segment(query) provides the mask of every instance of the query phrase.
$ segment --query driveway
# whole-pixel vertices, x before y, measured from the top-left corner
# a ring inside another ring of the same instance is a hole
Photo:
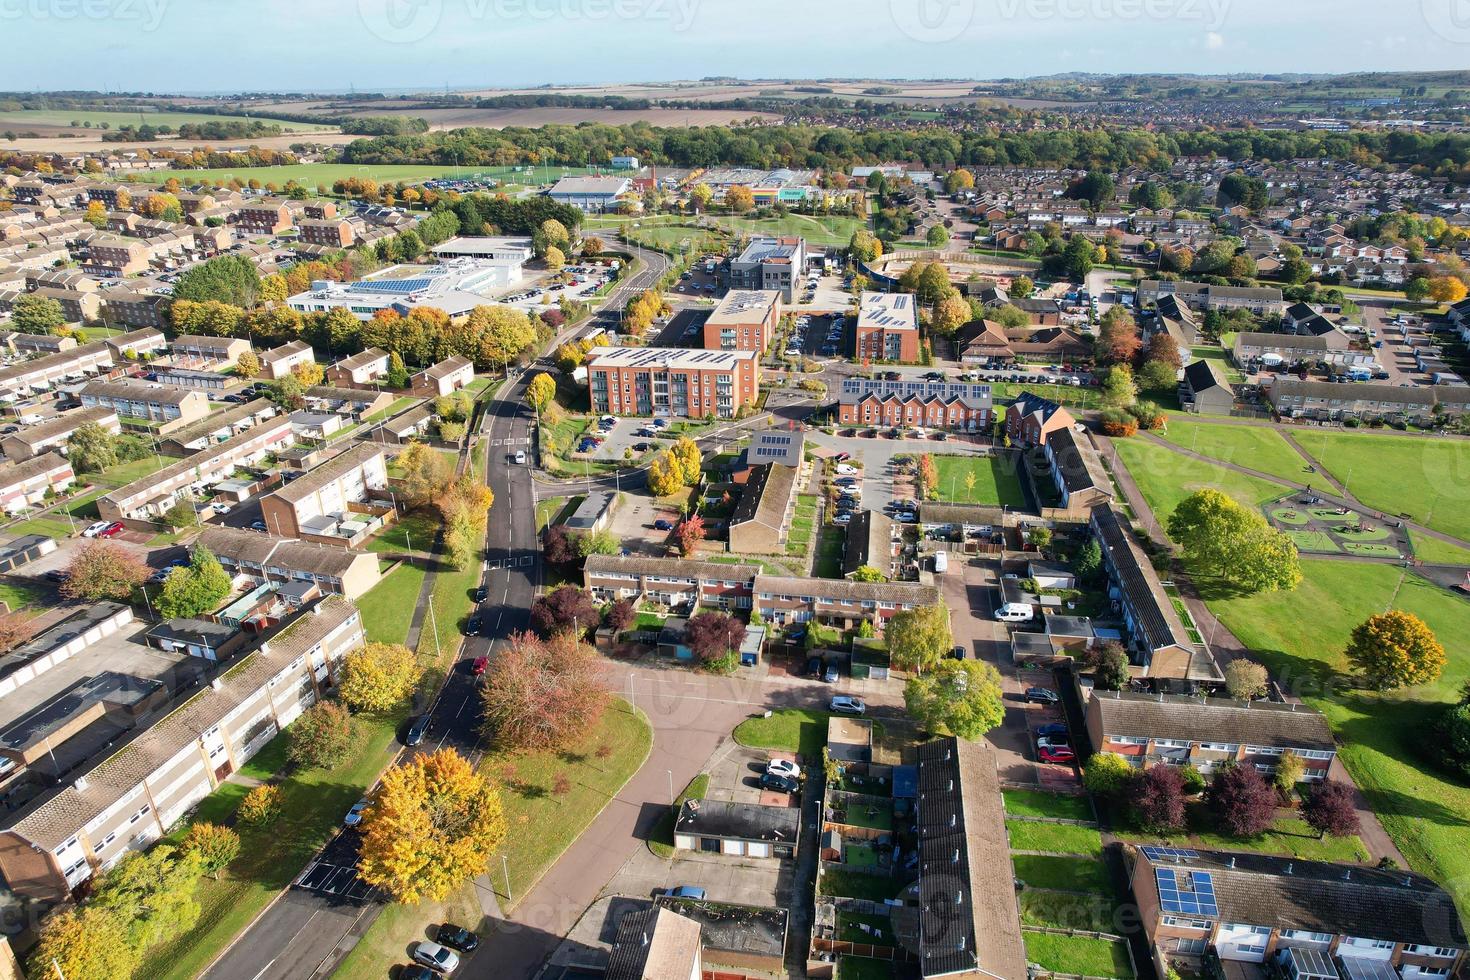
[[[863,464],[863,507],[880,512],[895,495],[891,462],[894,456],[926,452],[942,455],[980,455],[989,449],[963,438],[951,437],[945,441],[931,440],[901,439],[832,436],[819,431],[808,432],[808,441],[812,445],[850,454],[853,462]]]

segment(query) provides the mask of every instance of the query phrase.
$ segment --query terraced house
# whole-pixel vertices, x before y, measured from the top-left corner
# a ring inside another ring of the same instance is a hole
[[[752,565],[737,565],[640,556],[616,556],[593,555],[586,558],[583,585],[600,603],[628,599],[652,602],[662,606],[697,608],[703,606],[721,609],[749,609],[752,603],[753,584],[760,568]]]
[[[1268,701],[1239,701],[1233,699],[1107,691],[1094,691],[1085,708],[1086,724],[1096,750],[1116,753],[1142,769],[1158,764],[1193,765],[1206,775],[1226,762],[1252,766],[1264,774],[1273,773],[1285,752],[1291,752],[1305,763],[1304,781],[1318,781],[1327,777],[1337,754],[1330,728],[1321,714],[1303,705]]]
[[[867,583],[835,579],[798,578],[760,574],[754,579],[755,607],[766,621],[778,626],[813,621],[843,629],[855,628],[861,621],[870,621],[880,632],[892,616],[899,612],[936,604],[939,600],[939,590],[935,587],[909,583]]]
[[[851,377],[843,380],[838,392],[837,414],[840,424],[904,428],[927,427],[952,431],[987,432],[994,421],[992,392],[989,385],[971,383],[924,381],[896,381]]]

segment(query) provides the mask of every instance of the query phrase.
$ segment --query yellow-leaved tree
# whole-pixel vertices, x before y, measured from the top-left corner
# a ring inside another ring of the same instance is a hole
[[[702,455],[697,445],[692,438],[685,436],[680,438],[669,448],[669,455],[676,464],[681,481],[686,485],[692,486],[698,482],[701,470]]]
[[[462,883],[486,871],[491,857],[503,842],[507,826],[498,787],[477,772],[456,750],[446,749],[422,755],[387,771],[365,814],[358,872],[365,882],[385,890],[397,901],[414,905],[423,900],[441,901]]]
[[[653,460],[649,467],[647,481],[648,488],[655,496],[666,497],[676,493],[683,485],[681,466],[668,450]]]
[[[70,907],[51,915],[42,925],[38,943],[30,953],[28,974],[33,977],[55,977],[57,969],[69,980],[122,980],[132,976],[140,958],[139,950],[131,943],[125,923],[118,910],[91,905],[80,908]]]
[[[411,696],[422,674],[422,668],[413,652],[401,644],[369,643],[358,649],[350,652],[343,658],[341,672],[340,699],[355,711],[386,712],[400,705]]]

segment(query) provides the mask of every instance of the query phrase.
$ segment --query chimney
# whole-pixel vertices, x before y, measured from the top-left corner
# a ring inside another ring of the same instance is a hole
[[[1284,874],[1288,876],[1293,875],[1294,862],[1287,862],[1284,869]]]
[[[1343,878],[1344,881],[1351,881],[1352,872],[1350,867],[1344,871]]]
[[[72,784],[74,789],[78,792],[85,792],[89,787],[89,783],[85,775],[78,777]]]

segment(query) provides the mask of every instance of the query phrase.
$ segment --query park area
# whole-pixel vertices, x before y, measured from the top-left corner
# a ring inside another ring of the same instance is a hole
[[[1217,424],[1193,421],[1175,415],[1170,417],[1167,429],[1160,434],[1163,439],[1188,451],[1220,461],[1245,467],[1296,483],[1310,483],[1312,475],[1309,462],[1298,453],[1276,429],[1266,426]]]
[[[933,456],[937,473],[936,488],[940,501],[1014,507],[1024,507],[1026,502],[1018,469],[1021,457],[1017,454],[1007,453],[987,456]]]
[[[1375,521],[1364,521],[1360,515],[1344,508],[1321,505],[1307,505],[1296,499],[1287,499],[1268,506],[1266,513],[1271,522],[1290,537],[1300,551],[1331,554],[1348,554],[1356,556],[1395,559],[1410,551],[1409,537],[1402,528],[1394,528]]]
[[[395,183],[402,182],[416,183],[442,177],[465,176],[465,169],[448,166],[410,164],[397,165],[316,163],[243,168],[145,171],[136,176],[140,182],[162,183],[170,178],[176,178],[185,185],[222,182],[238,179],[242,181],[256,180],[262,185],[273,183],[281,187],[290,180],[313,189],[320,185],[330,190],[335,181],[351,178]]]
[[[1215,464],[1183,455],[1155,442],[1139,438],[1113,440],[1119,456],[1162,525],[1184,499],[1197,490],[1208,488],[1220,490],[1252,509],[1286,494],[1290,489],[1281,484],[1239,473]]]

